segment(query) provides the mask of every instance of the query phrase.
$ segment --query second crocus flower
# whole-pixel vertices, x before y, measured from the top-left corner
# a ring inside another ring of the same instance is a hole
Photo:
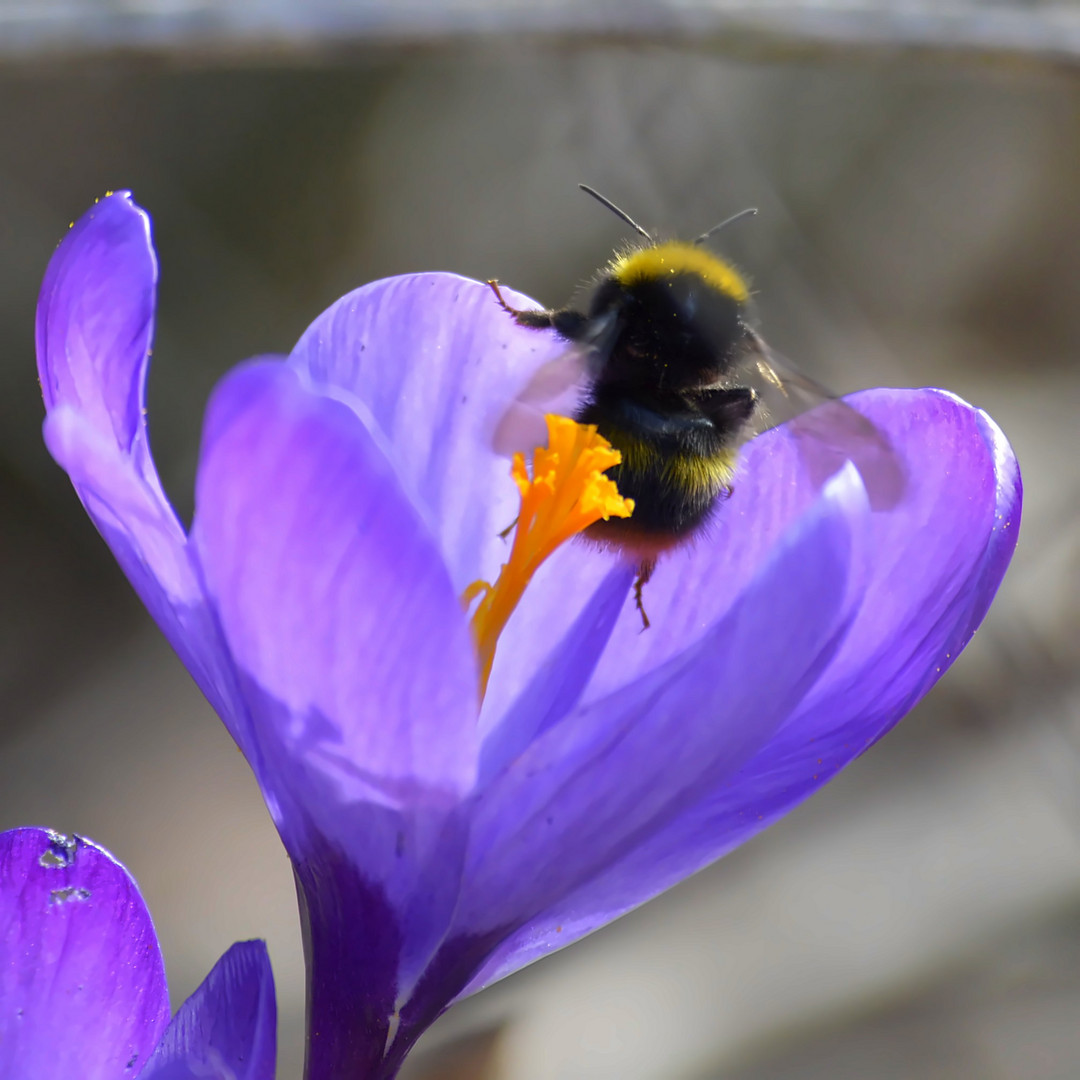
[[[148,910],[132,877],[109,853],[88,840],[34,827],[0,832],[0,1080],[274,1080],[276,1053],[276,1010],[273,979],[265,946],[259,941],[238,943],[229,950],[171,1020],[162,956]]]

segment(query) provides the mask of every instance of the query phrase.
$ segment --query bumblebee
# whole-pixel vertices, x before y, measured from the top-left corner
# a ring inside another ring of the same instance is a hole
[[[864,466],[891,456],[887,441],[867,419],[779,361],[752,326],[748,315],[749,287],[736,268],[703,246],[712,235],[755,210],[742,211],[690,242],[657,239],[605,197],[586,185],[579,185],[633,229],[644,240],[619,252],[599,275],[586,309],[515,310],[505,303],[496,281],[489,282],[501,306],[523,327],[553,330],[567,341],[569,363],[581,369],[583,390],[574,419],[591,424],[622,454],[622,462],[609,471],[621,494],[635,501],[633,516],[597,522],[585,532],[590,539],[625,552],[638,563],[635,600],[647,629],[642,593],[662,552],[688,541],[708,523],[720,501],[730,495],[739,446],[764,428],[828,402],[831,414],[818,417],[806,427],[826,451],[827,464],[814,470],[822,481],[847,460],[855,460],[863,472],[881,472]],[[879,501],[896,501],[896,476],[877,484]],[[525,389],[528,399],[537,385],[551,386],[552,378],[547,371]]]

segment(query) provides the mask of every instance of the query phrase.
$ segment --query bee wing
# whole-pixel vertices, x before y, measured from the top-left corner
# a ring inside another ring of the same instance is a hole
[[[608,318],[591,320],[587,332],[578,341],[568,342],[566,350],[538,368],[497,423],[492,446],[498,454],[509,457],[518,452],[527,452],[548,442],[545,414],[552,413],[570,416],[576,412],[586,387],[610,350],[616,331],[615,318]]]
[[[853,407],[799,371],[755,334],[741,374],[757,393],[761,404],[754,427],[755,434],[784,423],[794,437],[814,484],[821,486],[848,462],[854,463],[863,480],[873,510],[886,510],[898,505],[906,488],[906,470],[887,435]]]
[[[497,423],[492,445],[498,454],[509,457],[518,452],[526,452],[547,442],[545,414],[553,412],[568,414],[573,412],[585,381],[588,365],[588,354],[581,346],[571,345],[566,351],[539,367]]]

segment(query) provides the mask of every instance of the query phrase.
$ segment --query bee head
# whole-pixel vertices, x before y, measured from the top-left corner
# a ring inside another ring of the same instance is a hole
[[[698,246],[678,241],[650,245],[619,256],[610,264],[592,298],[588,318],[598,325],[611,325],[605,344],[600,349],[599,380],[609,385],[638,386],[677,392],[698,389],[716,383],[730,368],[747,336],[744,318],[749,291],[742,277],[727,263]]]

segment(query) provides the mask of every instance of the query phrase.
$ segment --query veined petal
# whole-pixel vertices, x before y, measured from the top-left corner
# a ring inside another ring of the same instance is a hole
[[[606,923],[735,848],[804,800],[890,729],[947,669],[977,628],[999,586],[1016,543],[1022,496],[1016,461],[1000,430],[982,413],[941,391],[876,391],[863,396],[862,409],[903,444],[911,470],[911,486],[903,506],[889,514],[860,515],[852,521],[855,544],[849,600],[850,628],[828,669],[789,720],[729,782],[718,786],[588,884],[564,897],[498,947],[468,989],[475,990]],[[897,406],[902,423],[889,414]]]
[[[474,933],[532,916],[618,859],[643,838],[727,779],[772,738],[828,665],[847,631],[841,613],[848,583],[850,505],[865,497],[856,475],[850,473],[834,482],[798,529],[720,622],[684,653],[598,701],[578,709],[543,734],[480,795],[475,811],[467,876],[469,891],[459,908],[458,923]]]
[[[366,285],[340,299],[310,326],[292,352],[289,363],[308,374],[312,381],[344,392],[361,401],[390,446],[403,483],[427,516],[458,592],[477,579],[491,580],[504,558],[505,544],[497,537],[517,516],[518,495],[509,475],[509,460],[494,453],[493,444],[499,420],[539,366],[565,352],[567,344],[554,334],[519,327],[499,305],[488,286],[456,275],[433,273],[391,278]],[[507,301],[525,308],[536,306],[530,299],[505,288]]]
[[[0,1029],[0,1077],[40,1080],[112,1080],[135,1075],[153,1050],[170,1014],[161,954],[148,911],[131,876],[107,852],[88,841],[36,828],[23,828],[0,834]]]
[[[427,792],[454,796],[470,789],[476,769],[474,658],[464,615],[436,548],[381,450],[349,407],[303,387],[300,376],[287,366],[266,361],[237,369],[217,388],[207,413],[197,487],[194,538],[207,587],[238,670],[289,715],[288,724],[265,730],[262,737],[286,741],[295,755],[336,776],[344,802],[363,799],[399,808]]]
[[[932,686],[964,647],[996,592],[1016,540],[1022,501],[1015,459],[1003,437],[984,414],[944,391],[877,391],[859,395],[863,412],[888,431],[904,452],[911,476],[903,503],[888,513],[868,515],[862,522],[856,550],[853,629],[847,644],[789,725],[797,728],[801,714],[811,715],[826,700],[836,701],[835,721],[842,713],[882,719],[882,734]],[[987,552],[1005,544],[1006,554],[987,561]]]
[[[276,1005],[273,976],[265,944],[262,940],[236,943],[223,955],[200,986],[177,1011],[139,1080],[274,1080],[276,1059]]]

